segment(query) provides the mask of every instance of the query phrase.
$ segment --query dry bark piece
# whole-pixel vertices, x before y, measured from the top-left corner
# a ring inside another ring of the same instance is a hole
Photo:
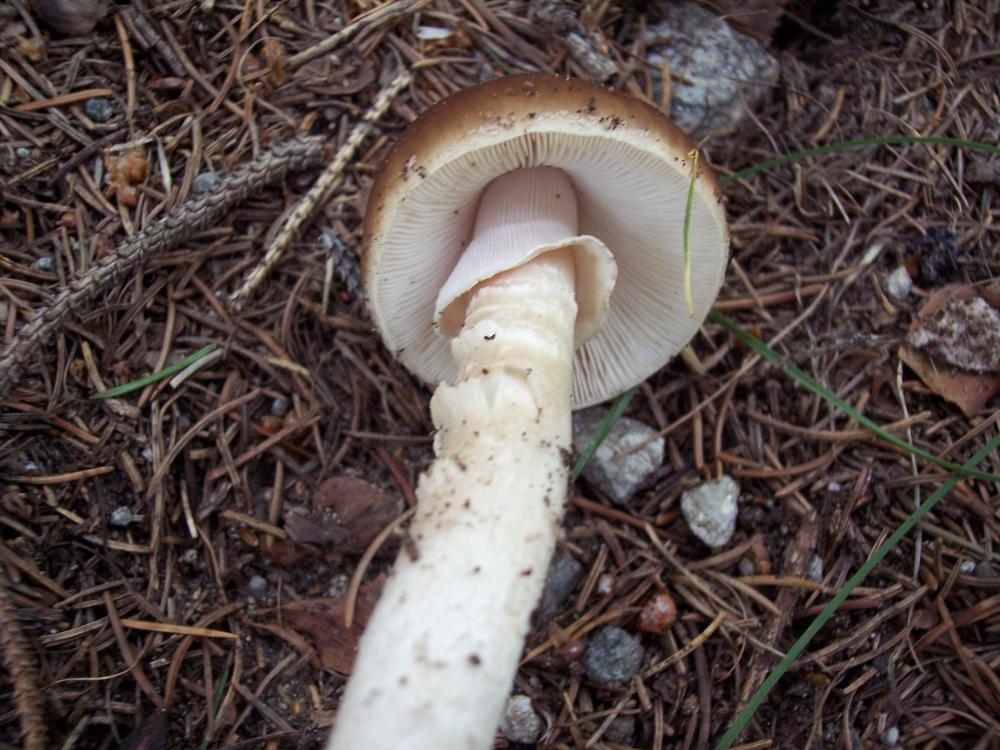
[[[923,306],[911,326],[907,339],[898,350],[899,356],[932,391],[957,405],[967,417],[981,411],[993,395],[1000,391],[1000,375],[961,368],[934,354],[943,351],[944,342],[951,340],[957,345],[963,342],[955,330],[963,311],[982,311],[982,305],[988,305],[994,315],[1000,304],[998,296],[986,291],[981,292],[971,285],[950,285],[936,292]],[[979,350],[983,346],[990,346],[989,341],[995,341],[996,331],[993,338],[987,338],[969,350],[968,356],[981,365],[996,357],[996,351]],[[982,335],[982,331],[970,331],[970,336],[964,340],[966,348]],[[950,355],[952,359],[958,358],[954,346]]]

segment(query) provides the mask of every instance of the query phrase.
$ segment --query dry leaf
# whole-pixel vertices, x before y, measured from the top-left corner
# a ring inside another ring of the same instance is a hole
[[[285,527],[291,539],[298,542],[333,546],[339,553],[362,554],[378,534],[398,517],[403,508],[399,499],[391,497],[369,482],[359,477],[344,475],[325,480],[317,489],[312,498],[313,511],[309,513],[292,513],[286,518]]]
[[[308,636],[316,649],[323,667],[345,675],[350,673],[357,652],[358,642],[381,591],[384,578],[380,577],[362,589],[357,598],[352,626],[349,630],[343,625],[346,606],[346,596],[310,599],[290,602],[279,607],[262,611],[262,615],[271,617]]]
[[[941,342],[944,331],[950,329],[946,323],[943,327],[941,323],[957,316],[956,310],[970,309],[970,302],[979,298],[995,309],[1000,305],[1000,301],[994,296],[969,285],[952,285],[943,288],[934,294],[921,309],[910,328],[908,340],[901,345],[898,352],[900,359],[913,370],[931,390],[958,406],[966,416],[971,416],[984,408],[991,397],[1000,391],[1000,375],[970,371],[951,364],[943,358],[936,357],[933,350],[938,348],[927,345],[925,349],[914,345],[910,339],[915,338],[919,342],[926,338]],[[923,336],[920,331],[935,331],[936,338]],[[975,302],[972,309],[978,308],[980,304]],[[954,319],[949,327],[954,329]],[[972,337],[964,345],[968,346]]]

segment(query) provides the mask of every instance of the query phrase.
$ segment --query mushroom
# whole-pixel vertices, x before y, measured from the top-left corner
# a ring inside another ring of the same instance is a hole
[[[491,81],[452,95],[419,116],[395,143],[375,179],[365,219],[362,266],[369,310],[387,346],[408,369],[437,387],[431,402],[436,458],[417,484],[417,509],[398,559],[361,641],[329,745],[337,750],[490,748],[561,525],[569,477],[571,410],[616,396],[657,371],[693,337],[716,297],[727,261],[728,235],[720,191],[709,170],[699,168],[690,209],[690,313],[684,292],[684,222],[692,170],[692,144],[661,112],[636,99],[590,83],[542,74],[524,74]]]

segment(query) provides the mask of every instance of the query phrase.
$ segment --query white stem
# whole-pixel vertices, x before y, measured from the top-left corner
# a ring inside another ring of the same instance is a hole
[[[568,480],[567,456],[571,437],[570,392],[574,323],[576,316],[572,248],[550,252],[481,284],[469,300],[464,327],[451,346],[461,374],[456,384],[439,386],[432,400],[432,415],[437,427],[436,460],[419,482],[417,511],[398,559],[364,635],[330,743],[331,750],[481,750],[491,747],[529,627],[529,616],[538,601],[561,521]]]

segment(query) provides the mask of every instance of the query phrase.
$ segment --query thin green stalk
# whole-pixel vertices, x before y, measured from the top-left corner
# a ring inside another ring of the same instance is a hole
[[[211,740],[211,737],[214,732],[214,722],[219,710],[224,693],[227,686],[229,675],[228,667],[223,673],[214,693],[211,709],[211,713],[207,718],[208,725],[199,750],[206,750]]]
[[[143,388],[148,385],[164,379],[184,369],[214,351],[218,348],[216,344],[209,344],[196,352],[180,360],[169,365],[163,369],[139,379],[106,390],[92,395],[90,398],[94,400],[117,397]]]
[[[634,386],[617,398],[608,413],[602,421],[597,431],[584,450],[573,467],[571,475],[574,480],[578,478],[597,450],[610,432],[613,426],[621,416],[630,400],[637,390],[639,386]]]
[[[732,182],[748,176],[769,170],[784,164],[821,155],[870,146],[908,144],[924,144],[953,146],[993,154],[1000,154],[1000,147],[984,143],[955,138],[936,136],[922,136],[892,135],[879,137],[852,139],[794,152],[762,161],[726,176],[720,178],[721,183]]]
[[[736,742],[758,708],[784,674],[795,662],[813,638],[851,594],[897,544],[959,481],[959,476],[953,474],[910,515],[871,555],[852,577],[829,602],[793,645],[771,672],[743,709],[716,746],[716,750],[726,750]],[[961,467],[966,474],[973,473],[974,467],[1000,447],[1000,431],[999,433]]]
[[[708,319],[725,327],[764,359],[779,365],[783,372],[797,382],[850,416],[875,435],[897,447],[962,477],[970,476],[989,481],[1000,481],[1000,476],[977,470],[969,470],[961,466],[944,460],[925,450],[910,444],[893,435],[859,412],[833,393],[812,379],[804,372],[792,364],[784,362],[780,354],[752,335],[726,316],[714,310],[709,313]]]

